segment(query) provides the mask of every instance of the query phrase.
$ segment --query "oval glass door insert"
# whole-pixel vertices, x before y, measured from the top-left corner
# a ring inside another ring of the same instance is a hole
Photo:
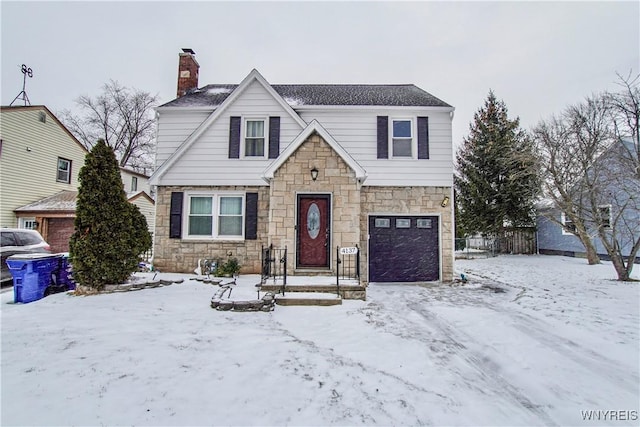
[[[311,239],[315,239],[318,237],[320,229],[320,211],[316,203],[312,203],[309,207],[307,215],[307,227],[308,233]]]

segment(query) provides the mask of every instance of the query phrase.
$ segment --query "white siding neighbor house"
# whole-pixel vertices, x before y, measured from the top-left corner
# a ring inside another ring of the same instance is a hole
[[[186,48],[179,58],[178,98],[157,108],[158,118],[156,168],[149,181],[157,187],[154,263],[160,270],[192,272],[199,259],[237,257],[244,273],[264,273],[263,247],[287,248],[287,275],[335,275],[340,248],[359,248],[359,284],[382,282],[412,282],[451,281],[453,276],[453,232],[452,189],[453,175],[452,130],[453,107],[414,85],[333,85],[319,84],[272,85],[255,69],[238,84],[213,84],[198,88],[198,66],[192,50]]]
[[[85,157],[88,152],[84,147],[46,106],[26,106],[4,107],[0,107],[0,227],[36,229],[50,245],[53,252],[68,252],[69,239],[74,230],[76,199],[79,185],[78,176],[80,170],[84,165]],[[154,229],[155,203],[151,196],[148,176],[127,169],[121,168],[124,189],[130,202],[138,206],[146,218],[150,232]]]

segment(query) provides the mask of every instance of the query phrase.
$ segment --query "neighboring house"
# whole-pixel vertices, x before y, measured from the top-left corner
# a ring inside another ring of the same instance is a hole
[[[600,163],[606,162],[606,167],[602,168],[603,173],[598,180],[603,189],[598,193],[598,207],[605,229],[611,230],[615,226],[623,256],[628,257],[634,241],[640,234],[640,172],[628,167],[622,168],[621,163],[631,161],[637,165],[638,149],[631,140],[624,140],[614,144],[596,161]],[[585,248],[574,233],[576,227],[562,211],[548,201],[538,205],[538,217],[537,221],[538,235],[538,252],[544,254],[586,257]],[[585,218],[598,255],[603,259],[609,259],[607,252],[597,234],[596,220]],[[624,169],[629,172],[621,173]]]
[[[0,227],[36,228],[51,245],[54,252],[65,248],[57,244],[60,236],[73,229],[73,214],[67,211],[68,193],[77,191],[78,185],[78,173],[83,165],[87,151],[46,106],[18,106],[14,107],[0,107],[1,120],[0,173]],[[60,192],[62,209],[58,212],[43,211],[21,212],[16,210],[21,207],[51,196]]]
[[[17,107],[1,107],[0,174],[0,227],[12,227],[36,229],[51,246],[53,252],[68,252],[68,241],[74,229],[75,201],[79,185],[78,176],[88,151],[45,106],[21,106]],[[154,226],[155,208],[153,199],[149,196],[150,190],[148,176],[120,168],[129,201],[137,205],[145,216],[151,232]],[[131,186],[135,183],[139,189],[134,191]]]
[[[414,85],[272,85],[255,69],[239,84],[209,85],[198,89],[198,65],[191,49],[180,54],[178,98],[158,108],[156,168],[150,179],[156,187],[156,227],[154,243],[154,265],[162,270],[192,272],[199,258],[238,257],[244,274],[261,272],[261,247],[288,248],[288,275],[334,275],[337,247],[360,247],[361,282],[396,282],[451,281],[453,276],[452,147],[452,120],[454,108]]]
[[[120,168],[121,175],[127,197],[129,201],[137,206],[144,215],[146,219],[149,231],[153,233],[155,226],[155,201],[153,200],[151,188],[149,181],[149,176],[124,168]]]

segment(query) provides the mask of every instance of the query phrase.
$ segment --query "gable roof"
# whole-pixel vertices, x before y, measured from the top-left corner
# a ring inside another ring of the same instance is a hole
[[[335,85],[326,84],[284,84],[270,86],[290,107],[309,106],[404,106],[415,107],[432,106],[439,107],[451,107],[450,105],[427,92],[412,84],[388,85],[342,84]],[[221,104],[234,92],[238,85],[228,84],[211,84],[199,89],[194,90],[181,97],[162,105],[161,107],[216,107]]]
[[[276,93],[272,87],[256,69],[253,69],[238,86],[238,87],[226,96],[218,108],[207,117],[198,127],[178,148],[150,177],[150,183],[154,185],[157,179],[165,173],[209,127],[244,91],[253,81],[257,81],[282,107],[291,117],[297,123],[303,128],[306,126],[306,122]]]
[[[263,179],[268,182],[273,179],[275,173],[286,161],[307,139],[311,134],[316,133],[322,137],[329,145],[345,162],[355,173],[357,179],[361,182],[365,180],[367,176],[366,172],[359,164],[331,135],[315,118],[294,140],[271,164],[263,173]]]
[[[42,105],[35,105],[33,106],[0,106],[0,112],[6,112],[33,111],[44,110],[64,132],[84,151],[88,153],[89,151],[68,129],[46,106]]]

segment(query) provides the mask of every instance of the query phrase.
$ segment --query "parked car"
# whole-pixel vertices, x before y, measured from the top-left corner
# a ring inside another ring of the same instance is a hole
[[[9,256],[17,254],[40,253],[50,253],[50,246],[36,230],[21,229],[3,228],[0,229],[1,241],[0,251],[1,257],[1,269],[0,282],[3,286],[12,281],[12,276],[5,261]]]

